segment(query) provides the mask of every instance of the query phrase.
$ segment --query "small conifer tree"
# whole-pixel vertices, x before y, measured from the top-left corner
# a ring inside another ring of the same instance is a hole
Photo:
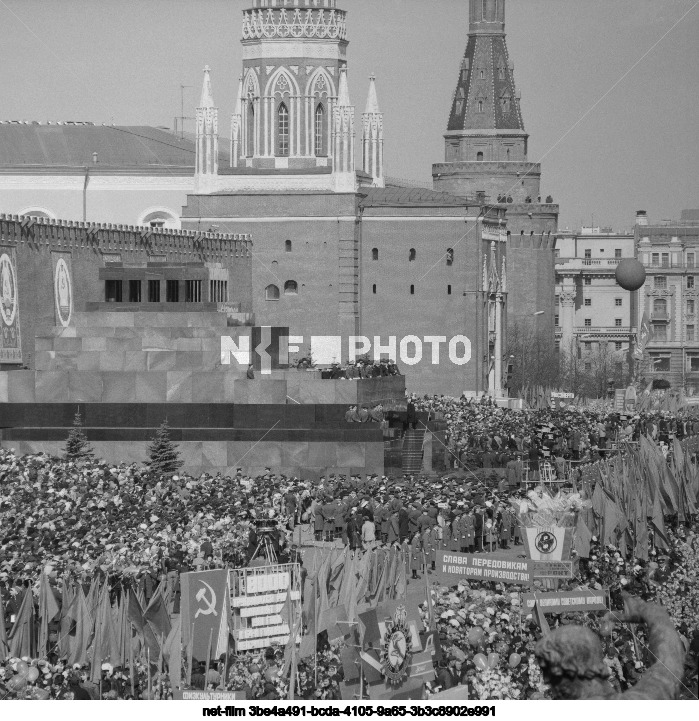
[[[94,452],[83,430],[81,416],[79,408],[74,417],[73,426],[66,441],[65,454],[66,460],[75,461],[83,460],[87,461],[94,458]]]
[[[169,426],[166,419],[159,428],[148,449],[148,455],[149,459],[148,464],[149,471],[152,477],[157,478],[164,475],[173,475],[183,465],[176,444],[171,441],[169,434]]]

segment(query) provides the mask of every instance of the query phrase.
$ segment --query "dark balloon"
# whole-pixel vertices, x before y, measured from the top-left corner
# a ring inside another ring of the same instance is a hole
[[[619,263],[616,269],[616,280],[619,286],[628,291],[636,291],[644,284],[646,277],[646,273],[644,267],[638,260],[632,259],[625,259]]]

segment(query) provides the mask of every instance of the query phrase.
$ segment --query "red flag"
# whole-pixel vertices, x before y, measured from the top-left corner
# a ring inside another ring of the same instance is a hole
[[[40,625],[37,651],[40,657],[44,657],[48,650],[47,648],[49,633],[48,629],[49,623],[55,619],[59,612],[59,606],[53,591],[49,584],[48,578],[43,571],[40,576],[39,603],[39,611]]]
[[[550,627],[544,613],[541,609],[539,603],[535,600],[533,611],[533,615],[542,632],[544,636],[548,635],[550,632]]]
[[[9,643],[10,655],[16,657],[28,656],[34,659],[35,655],[35,636],[36,632],[35,625],[35,614],[31,588],[27,588],[25,592],[15,623],[12,628],[9,635]]]

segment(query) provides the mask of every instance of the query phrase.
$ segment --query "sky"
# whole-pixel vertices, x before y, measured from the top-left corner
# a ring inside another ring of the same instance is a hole
[[[592,223],[620,230],[632,227],[637,209],[646,209],[652,222],[679,217],[681,209],[699,207],[699,0],[506,0],[507,39],[529,140],[529,160],[543,164],[542,197],[551,194],[561,209],[559,227],[575,229]],[[86,120],[104,124],[173,126],[173,118],[180,113],[180,84],[184,86],[185,115],[193,115],[201,90],[203,66],[209,64],[222,135],[227,138],[242,64],[240,37],[242,12],[249,0],[0,0],[0,118],[8,120]],[[430,184],[432,163],[444,161],[444,132],[468,31],[468,0],[340,0],[339,6],[348,11],[348,71],[351,97],[360,115],[365,106],[369,75],[375,72],[380,106],[384,114],[386,175]]]

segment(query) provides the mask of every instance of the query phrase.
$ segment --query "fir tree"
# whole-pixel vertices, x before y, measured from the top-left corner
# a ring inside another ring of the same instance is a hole
[[[81,416],[79,408],[74,417],[73,426],[66,441],[65,454],[66,460],[76,461],[83,460],[90,460],[94,458],[94,452],[83,430]]]
[[[155,478],[165,475],[173,475],[183,464],[176,446],[171,440],[169,436],[169,426],[166,419],[159,428],[148,449],[148,455],[149,459],[148,466],[150,474]]]

